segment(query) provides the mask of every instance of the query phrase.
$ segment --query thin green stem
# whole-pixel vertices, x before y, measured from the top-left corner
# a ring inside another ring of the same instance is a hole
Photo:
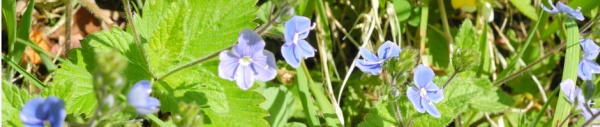
[[[134,23],[133,21],[133,17],[131,13],[131,9],[130,0],[122,0],[122,1],[124,5],[128,23],[131,28],[132,34],[133,36],[140,53],[142,54],[144,61],[148,61],[147,55],[140,38]],[[151,75],[155,75],[154,74],[150,68],[150,66],[149,64],[145,64],[147,65],[148,73],[149,71]]]
[[[541,111],[536,117],[533,123],[530,127],[536,127],[537,124],[545,112],[550,104],[551,103],[545,103],[540,111]],[[548,100],[552,100],[558,93],[559,90],[557,89],[555,89],[552,93],[548,99]]]
[[[297,73],[297,84],[298,89],[297,89],[300,96],[300,101],[301,101],[307,122],[308,126],[321,126],[318,117],[316,117],[316,108],[315,110],[313,104],[311,101],[310,91],[308,87],[309,85],[308,81],[311,81],[310,76],[307,76],[305,69],[301,69],[306,67],[303,65],[295,70],[299,73]],[[303,61],[300,62],[304,63]]]
[[[452,53],[452,45],[454,44],[450,30],[448,20],[446,13],[445,6],[445,4],[443,0],[438,0],[440,13],[442,21],[442,23],[444,30],[444,36],[446,37],[447,41],[449,44],[449,53]]]
[[[507,77],[500,80],[494,83],[494,85],[499,85],[511,80],[515,78],[524,72],[528,70],[532,67],[540,63],[542,63],[542,61],[553,55],[557,55],[555,54],[560,51],[560,50],[566,46],[566,43],[562,43],[555,48],[556,49],[551,50],[551,51],[540,58],[524,67],[518,70],[514,73],[511,75],[507,76]]]
[[[586,127],[590,125],[593,121],[596,121],[596,117],[597,119],[600,115],[600,113],[597,113],[595,114],[587,121],[582,125],[582,127]]]
[[[319,89],[313,81],[306,66],[305,62],[302,62],[302,68],[307,79],[308,84],[307,82],[308,87],[319,107],[323,113],[323,116],[328,126],[343,126],[343,122],[344,121],[339,118],[331,118],[334,116],[338,117],[342,114],[338,115],[331,103],[330,104],[326,98],[327,98],[324,94],[324,92]]]
[[[500,75],[500,79],[504,79],[510,72],[510,70],[512,70],[518,62],[521,57],[522,57],[526,50],[529,46],[531,41],[532,41],[534,33],[538,30],[538,27],[540,23],[540,20],[537,20],[533,28],[528,34],[529,35],[527,38],[525,43],[522,48],[517,55],[510,63],[507,67]],[[540,11],[540,13],[538,19],[541,19],[544,11]]]
[[[442,89],[444,89],[456,76],[459,72],[459,70],[455,70],[451,76],[446,82],[443,86]]]
[[[161,127],[169,127],[170,125],[161,120],[157,117],[152,114],[148,114],[145,116],[157,124]]]

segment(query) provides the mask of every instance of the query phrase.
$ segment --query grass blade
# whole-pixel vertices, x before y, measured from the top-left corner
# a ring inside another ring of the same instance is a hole
[[[45,86],[42,82],[32,75],[22,68],[17,64],[12,61],[7,57],[4,55],[2,55],[2,60],[3,60],[8,64],[24,76],[25,78],[29,80],[40,89],[45,88]]]

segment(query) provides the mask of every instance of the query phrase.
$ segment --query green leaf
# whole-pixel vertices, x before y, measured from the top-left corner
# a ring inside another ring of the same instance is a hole
[[[261,94],[253,91],[244,91],[238,88],[235,82],[222,79],[217,75],[217,69],[219,62],[216,58],[201,64],[174,74],[160,81],[154,83],[155,90],[154,94],[161,100],[161,110],[164,112],[178,112],[178,102],[184,102],[188,103],[193,102],[202,107],[204,107],[203,111],[206,115],[204,124],[208,126],[268,126],[268,122],[263,119],[267,114],[266,110],[262,109],[258,105],[266,100]]]
[[[580,54],[581,50],[579,44],[579,29],[576,22],[574,18],[566,18],[564,27],[565,26],[566,44],[566,52],[563,76],[562,77],[562,81],[569,79],[576,81],[577,77],[578,63],[580,59]],[[571,107],[569,103],[565,98],[564,92],[559,92],[559,98],[557,102],[555,118],[554,116],[553,120],[558,122],[552,122],[552,126],[558,126],[557,123],[561,123],[569,114]],[[566,124],[563,126],[567,126]]]
[[[16,36],[19,38],[26,40],[30,40],[29,36],[30,34],[32,21],[34,6],[34,0],[30,0],[30,1],[21,19],[20,20],[18,28],[17,26]],[[9,54],[11,55],[13,61],[20,62],[22,60],[26,46],[22,44],[18,43],[11,43],[14,45],[9,45],[12,47]]]
[[[393,3],[394,9],[396,13],[396,15],[398,19],[398,21],[403,21],[407,20],[410,16],[412,12],[412,8],[410,2],[407,0],[394,0]]]
[[[93,85],[92,73],[97,66],[102,66],[102,63],[96,63],[96,53],[102,53],[114,50],[118,51],[127,58],[128,65],[127,66],[123,73],[126,82],[123,84],[133,84],[138,81],[144,79],[149,79],[150,75],[146,70],[139,50],[135,49],[135,44],[132,36],[119,29],[113,29],[111,30],[98,32],[87,36],[82,42],[82,49],[71,50],[70,55],[72,60],[61,63],[61,68],[55,72],[55,77],[51,85],[46,89],[42,91],[42,95],[47,96],[51,95],[56,96],[64,100],[67,113],[72,113],[76,115],[82,114],[88,114],[87,117],[94,110],[97,102],[94,92]]]
[[[265,118],[269,123],[269,125],[274,126],[283,126],[287,124],[288,120],[294,113],[296,107],[295,103],[295,99],[292,92],[286,87],[282,85],[275,85],[267,83],[267,85],[264,85],[254,91],[261,92],[264,97],[266,97],[266,101],[260,104],[263,109],[267,109],[270,115]]]
[[[236,42],[239,32],[246,28],[253,29],[256,25],[252,22],[255,18],[255,14],[258,9],[254,6],[257,0],[222,0],[193,1],[179,0],[171,2],[161,0],[148,2],[143,9],[144,15],[140,17],[136,15],[135,25],[139,32],[146,51],[149,65],[151,71],[155,77],[162,77],[168,72],[186,64],[220,51],[232,45]]]
[[[537,22],[538,16],[536,13],[536,9],[531,4],[531,0],[509,0],[512,5],[513,5],[522,13],[527,17]]]
[[[3,80],[2,83],[2,125],[7,126],[5,125],[16,126],[23,126],[22,123],[19,118],[19,114],[21,109],[24,105],[31,97],[28,92],[23,89],[21,89],[12,84],[8,82]]]
[[[483,94],[480,96],[476,96],[469,105],[470,108],[477,110],[481,112],[490,113],[496,113],[504,111],[508,109],[513,105],[514,105],[515,101],[512,97],[497,87],[492,87],[492,83],[489,80],[485,79],[479,78],[473,80],[474,83],[483,90]]]
[[[464,20],[460,27],[459,31],[456,37],[455,38],[455,43],[457,48],[460,49],[467,49],[474,50],[478,51],[480,47],[478,46],[481,44],[477,43],[477,40],[474,27],[472,23],[469,19],[465,19],[467,20]]]

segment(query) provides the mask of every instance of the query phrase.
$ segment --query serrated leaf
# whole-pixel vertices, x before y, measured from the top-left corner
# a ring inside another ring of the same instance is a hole
[[[176,112],[178,107],[178,102],[181,101],[188,103],[193,102],[202,107],[208,107],[203,109],[204,113],[209,116],[205,120],[204,124],[208,126],[268,126],[268,123],[262,118],[267,116],[267,111],[257,106],[265,100],[261,94],[251,91],[244,91],[238,88],[235,83],[218,77],[217,73],[218,60],[214,59],[200,65],[180,72],[166,78],[163,81],[155,82],[154,86],[158,89],[155,93],[161,100],[161,107],[162,111],[171,112]]]
[[[10,82],[2,81],[2,125],[7,126],[5,125],[16,126],[23,126],[23,125],[19,118],[19,114],[21,109],[24,105],[31,97],[28,92],[23,89],[20,89],[14,85],[9,83]]]
[[[469,105],[470,108],[477,110],[481,112],[490,113],[496,113],[504,111],[508,109],[513,105],[514,105],[515,101],[512,97],[497,87],[492,87],[492,83],[489,80],[485,79],[474,79],[473,82],[479,87],[483,90],[483,94],[480,96],[475,97]]]
[[[89,35],[82,42],[82,49],[71,50],[69,54],[71,57],[70,61],[61,63],[61,68],[55,72],[55,77],[51,85],[46,89],[42,91],[42,96],[57,96],[65,101],[65,108],[68,114],[73,114],[78,115],[82,113],[89,115],[96,107],[97,102],[93,87],[93,80],[92,73],[96,67],[101,66],[101,63],[96,63],[95,54],[115,50],[126,56],[128,65],[123,74],[123,75],[126,80],[125,84],[133,84],[139,80],[144,79],[149,79],[150,77],[149,73],[145,70],[142,62],[136,62],[143,59],[135,47],[132,36],[119,29],[111,29],[113,30],[103,31]]]
[[[136,25],[144,43],[144,47],[147,51],[148,62],[154,75],[159,77],[164,75],[169,71],[198,59],[220,51],[234,44],[240,31],[245,28],[253,28],[257,26],[252,22],[255,18],[255,14],[258,10],[254,6],[257,0],[219,0],[197,1],[176,0],[172,2],[164,1],[158,1],[148,2],[144,8],[144,14],[140,17],[136,15]]]
[[[456,37],[455,38],[455,43],[458,49],[468,49],[478,51],[480,47],[477,41],[474,27],[472,23],[469,19],[465,19],[467,20],[464,20],[460,27],[459,31]]]

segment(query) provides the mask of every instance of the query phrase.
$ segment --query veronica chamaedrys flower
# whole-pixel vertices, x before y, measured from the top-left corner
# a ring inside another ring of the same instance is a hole
[[[307,58],[314,57],[316,49],[313,48],[305,39],[308,35],[310,31],[314,28],[314,25],[311,26],[311,22],[309,18],[301,16],[293,16],[290,20],[285,23],[284,32],[285,44],[282,46],[281,51],[282,55],[287,63],[292,67],[296,68],[300,65],[301,59],[305,59]]]
[[[408,88],[407,91],[407,96],[409,100],[413,105],[416,111],[423,113],[426,111],[433,116],[439,119],[441,115],[433,103],[437,103],[441,101],[444,97],[443,96],[443,90],[438,87],[432,80],[435,75],[432,69],[428,67],[423,65],[419,65],[415,70],[413,78],[415,85]]]
[[[130,90],[128,94],[128,99],[127,97],[128,104],[136,108],[136,112],[141,115],[143,115],[155,113],[159,111],[160,103],[160,101],[156,98],[149,96],[152,91],[151,84],[150,82],[146,80],[142,80],[142,81],[137,82]]]
[[[64,103],[61,99],[51,96],[46,99],[40,98],[35,98],[27,102],[22,109],[20,113],[19,117],[23,123],[27,127],[44,127],[44,121],[48,121],[52,127],[62,127],[64,124],[64,120],[66,116],[66,111],[64,107]]]
[[[359,69],[365,73],[366,73],[374,75],[378,75],[381,73],[383,64],[386,59],[394,57],[398,57],[401,51],[402,51],[398,45],[390,41],[386,41],[386,42],[382,44],[379,48],[377,52],[378,57],[372,52],[365,48],[361,48],[360,51],[361,54],[364,59],[358,59],[354,61]]]
[[[578,77],[582,79],[583,80],[592,80],[592,74],[596,74],[600,73],[600,65],[597,64],[594,60],[598,55],[600,52],[600,47],[590,39],[581,39],[580,42],[581,46],[583,49],[584,53],[584,57],[580,60],[578,68]]]
[[[238,44],[234,46],[231,51],[222,51],[219,56],[220,62],[218,69],[220,77],[231,81],[235,80],[237,84],[241,89],[246,90],[250,88],[253,84],[255,79],[261,81],[268,81],[274,79],[276,75],[276,68],[275,57],[271,52],[264,50],[265,43],[259,34],[253,31],[248,29],[244,29],[240,34],[238,38]]]
[[[571,102],[572,105],[576,105],[576,109],[583,110],[582,114],[586,120],[590,120],[593,114],[600,112],[600,108],[591,108],[592,102],[590,101],[586,101],[586,100],[583,95],[582,90],[577,86],[576,86],[574,81],[570,79],[568,79],[560,83],[561,92],[562,90],[566,96],[568,101]],[[596,118],[595,120],[600,120],[600,118]]]
[[[562,12],[563,12],[572,17],[575,18],[580,21],[583,21],[585,18],[581,12],[580,11],[581,8],[579,6],[576,10],[572,8],[567,5],[566,5],[559,1],[555,4],[557,5],[553,5],[551,0],[548,0],[550,7],[551,5],[552,10],[549,9],[543,5],[542,4],[542,9],[551,14],[556,14]]]

